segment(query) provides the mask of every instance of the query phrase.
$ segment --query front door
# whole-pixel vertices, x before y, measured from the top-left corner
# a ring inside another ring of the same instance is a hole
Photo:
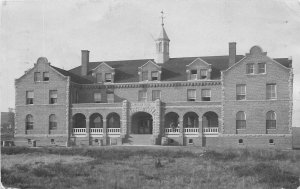
[[[138,123],[138,134],[152,134],[152,129],[153,129],[152,125],[152,121],[151,119],[148,119],[144,120],[139,120]]]

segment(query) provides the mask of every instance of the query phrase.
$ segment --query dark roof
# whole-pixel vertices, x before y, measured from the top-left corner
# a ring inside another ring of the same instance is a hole
[[[191,64],[196,58],[200,58],[212,65],[211,79],[220,79],[221,70],[226,70],[228,67],[228,56],[209,56],[205,57],[193,57],[173,58],[161,65],[162,67],[162,74],[161,81],[187,81],[186,72],[186,65]],[[110,61],[103,61],[107,64],[113,68],[115,68],[115,78],[114,82],[116,83],[139,82],[138,68],[153,59],[141,59],[139,60],[132,60]],[[73,81],[77,83],[86,84],[95,82],[95,78],[91,77],[92,70],[103,62],[89,62],[88,67],[88,76],[81,76],[81,65],[68,71],[63,70],[74,77]],[[286,58],[278,58],[273,60],[275,60],[286,67],[290,67],[291,61]],[[241,55],[236,55],[236,62],[240,61],[245,56]]]
[[[60,68],[58,68],[54,66],[51,65],[51,67],[55,69],[57,71],[65,76],[70,76],[72,82],[74,82],[80,84],[87,84],[91,83],[90,84],[94,82],[89,79],[81,76],[80,77],[80,72],[79,74],[75,74],[73,73]]]

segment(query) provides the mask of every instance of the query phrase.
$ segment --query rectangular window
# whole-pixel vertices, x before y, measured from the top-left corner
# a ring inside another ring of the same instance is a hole
[[[106,73],[105,76],[105,82],[112,82],[112,74],[110,73]]]
[[[191,80],[197,80],[197,70],[191,70]]]
[[[207,79],[207,69],[201,69],[200,72],[200,78],[203,79]]]
[[[138,101],[142,101],[143,102],[147,101],[147,91],[141,90],[140,92],[139,90],[138,97]]]
[[[50,99],[49,97],[49,103],[52,104],[56,104],[57,102],[57,98],[58,94],[57,96],[57,90],[51,90],[49,91],[49,95]]]
[[[187,92],[187,100],[190,101],[196,101],[196,90],[194,89],[188,89]]]
[[[266,73],[266,63],[258,63],[258,73],[261,74]]]
[[[101,97],[101,93],[94,93],[94,102],[96,103],[100,103],[102,99]]]
[[[202,101],[210,101],[211,99],[211,90],[209,89],[202,89],[201,93],[201,97]]]
[[[144,71],[143,73],[142,71],[142,81],[148,81],[148,71]]]
[[[43,72],[43,81],[49,81],[49,72]]]
[[[96,76],[97,83],[103,82],[102,81],[102,73],[97,73]]]
[[[236,100],[245,100],[246,98],[246,85],[244,84],[239,84],[237,85],[236,86]]]
[[[33,104],[34,94],[34,92],[32,91],[26,91],[26,104]]]
[[[161,91],[159,90],[153,90],[152,93],[152,101],[154,101],[161,98]]]
[[[114,93],[107,93],[107,102],[110,103],[114,103]]]
[[[34,72],[34,81],[41,81],[41,73],[39,72]]]
[[[246,67],[246,73],[249,74],[254,74],[254,65],[252,62],[251,64],[247,64]]]
[[[157,81],[158,79],[158,71],[154,71],[152,72],[151,73],[151,80],[153,81]]]
[[[276,84],[267,84],[266,87],[266,99],[276,99],[277,97],[277,89]]]

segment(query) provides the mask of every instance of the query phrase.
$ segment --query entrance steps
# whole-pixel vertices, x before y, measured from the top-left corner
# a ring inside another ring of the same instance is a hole
[[[130,134],[125,140],[123,144],[126,145],[152,145],[151,140],[152,134]]]

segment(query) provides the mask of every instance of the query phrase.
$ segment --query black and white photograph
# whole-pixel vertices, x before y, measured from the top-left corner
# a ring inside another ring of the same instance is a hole
[[[1,174],[0,188],[9,189],[223,189],[300,189],[300,0],[114,0],[1,0],[0,21]]]

